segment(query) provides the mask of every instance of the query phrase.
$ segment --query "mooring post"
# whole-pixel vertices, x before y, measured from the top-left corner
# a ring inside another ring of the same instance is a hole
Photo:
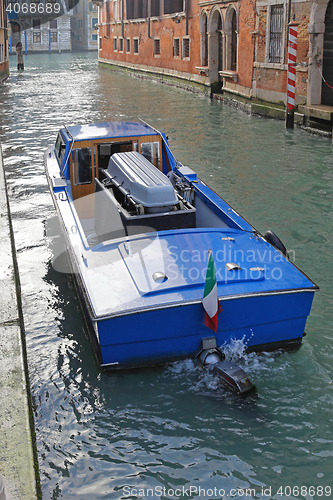
[[[24,70],[23,53],[23,49],[22,44],[19,40],[16,45],[17,61],[17,69],[20,70]]]
[[[288,59],[287,82],[287,96],[286,119],[286,128],[293,128],[294,126],[295,95],[296,75],[296,65],[297,43],[297,33],[298,23],[290,22],[288,26]]]

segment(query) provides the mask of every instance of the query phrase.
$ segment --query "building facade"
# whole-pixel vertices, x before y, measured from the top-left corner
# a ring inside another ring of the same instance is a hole
[[[42,52],[65,51],[71,51],[72,47],[71,40],[71,24],[72,10],[68,10],[64,0],[30,0],[26,1],[22,0],[7,0],[8,5],[7,9],[7,13],[9,28],[10,52],[15,52],[15,47],[19,40],[22,44],[24,52]]]
[[[26,46],[28,52],[51,52],[72,51],[71,35],[71,15],[67,14],[51,20],[44,23],[41,22],[41,19],[37,18],[32,19],[32,26],[21,33],[21,41],[25,49]]]
[[[73,10],[72,27],[72,44],[73,50],[92,50],[97,51],[98,45],[98,7],[90,0],[80,0],[74,8]]]
[[[296,68],[296,103],[301,114],[314,117],[317,121],[331,119],[331,111],[324,108],[333,104],[333,0],[163,0],[96,0],[99,7],[99,60],[101,64],[125,68],[158,78],[177,82],[187,87],[202,89],[212,93],[222,93],[224,99],[231,99],[253,111],[283,117],[286,100],[287,84],[288,26],[290,21],[298,23],[298,38]]]
[[[6,0],[0,0],[0,83],[4,81],[8,77],[9,71],[8,43],[7,15],[6,14]]]

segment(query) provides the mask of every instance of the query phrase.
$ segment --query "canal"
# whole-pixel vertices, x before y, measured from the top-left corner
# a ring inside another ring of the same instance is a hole
[[[0,129],[20,273],[29,367],[43,499],[68,499],[175,498],[221,498],[223,494],[237,498],[330,498],[329,487],[333,487],[333,393],[332,370],[333,360],[332,237],[333,169],[332,145],[329,139],[310,135],[299,128],[286,132],[283,122],[249,115],[237,109],[179,89],[98,68],[95,54],[54,54],[50,55],[29,55],[25,60],[25,72],[18,74],[13,56],[10,79],[0,88],[1,118]],[[102,373],[96,362],[70,276],[53,270],[52,261],[55,212],[44,173],[43,154],[62,125],[141,118],[168,134],[173,152],[181,162],[191,167],[262,233],[271,228],[284,241],[297,265],[319,285],[302,348],[298,352],[242,356],[242,345],[233,345],[231,355],[243,365],[257,386],[257,396],[241,399],[225,391],[212,376],[202,373],[189,360],[156,369],[117,374]]]

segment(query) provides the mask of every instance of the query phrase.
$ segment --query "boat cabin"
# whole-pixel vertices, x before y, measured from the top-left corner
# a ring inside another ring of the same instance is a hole
[[[140,153],[146,158],[158,169],[162,170],[162,137],[151,128],[139,123],[102,123],[95,125],[86,125],[62,128],[59,133],[56,141],[55,150],[62,173],[66,180],[70,180],[73,200],[88,196],[95,192],[96,179],[100,180],[102,170],[107,169],[110,158],[113,154],[134,151]],[[171,169],[166,160],[165,168]]]
[[[59,183],[64,182],[69,191],[82,227],[90,246],[109,239],[154,231],[187,228],[213,227],[238,228],[239,215],[235,212],[200,180],[192,170],[176,162],[170,150],[165,136],[148,125],[134,122],[110,122],[100,124],[65,127],[61,129],[56,140],[55,153],[60,171]]]

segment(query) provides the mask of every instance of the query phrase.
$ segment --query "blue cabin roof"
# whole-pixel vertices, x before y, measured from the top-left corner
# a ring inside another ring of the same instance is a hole
[[[142,123],[136,122],[106,122],[102,123],[77,125],[61,129],[61,133],[66,142],[68,141],[72,142],[72,137],[75,141],[92,140],[96,140],[108,138],[120,138],[151,135],[160,135],[154,129]],[[69,131],[70,137],[68,134]]]

